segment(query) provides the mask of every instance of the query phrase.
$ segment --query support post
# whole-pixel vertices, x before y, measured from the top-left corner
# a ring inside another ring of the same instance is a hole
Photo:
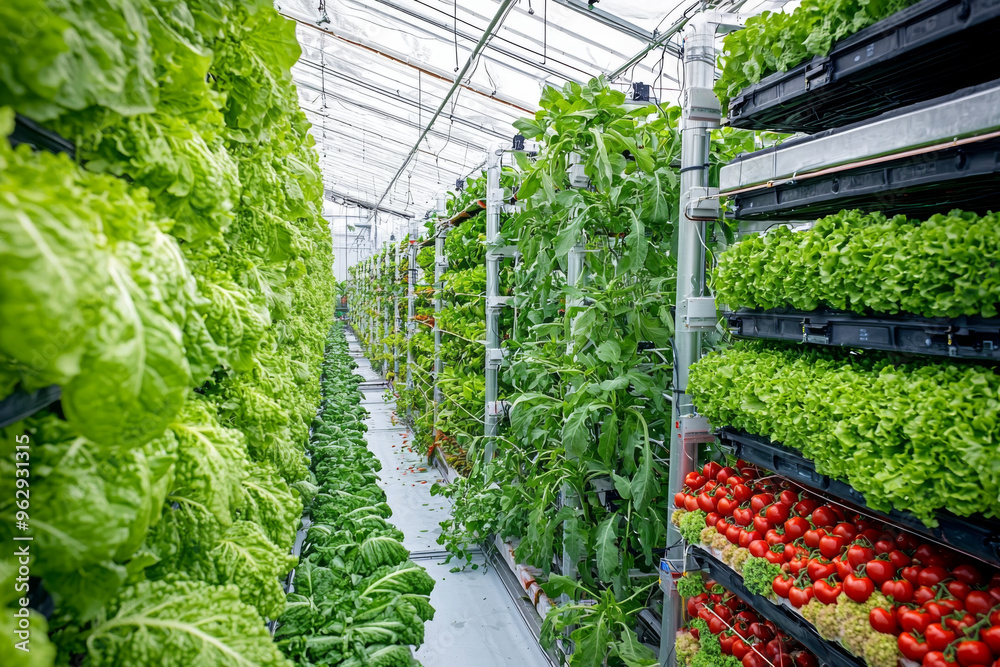
[[[447,260],[445,256],[445,243],[449,223],[444,217],[446,213],[445,205],[443,199],[439,199],[438,209],[440,216],[437,223],[435,239],[435,262],[434,303],[435,316],[434,333],[434,386],[433,390],[434,408],[434,440],[436,444],[438,438],[437,427],[441,403],[443,398],[439,383],[440,376],[443,371],[443,361],[441,357],[442,335],[439,320],[443,307],[442,293],[444,286],[443,275],[447,267]]]
[[[502,357],[499,329],[500,300],[499,271],[501,256],[496,251],[500,244],[500,215],[503,202],[503,191],[500,184],[501,160],[504,150],[498,143],[489,147],[486,156],[487,190],[486,204],[486,281],[485,314],[486,335],[485,350],[485,437],[484,460],[489,464],[495,453],[499,422],[498,394],[499,372]]]
[[[410,394],[410,400],[413,400],[414,385],[412,368],[414,363],[412,346],[416,325],[415,317],[416,313],[416,292],[417,268],[417,255],[419,248],[417,241],[410,239],[407,250],[408,263],[407,282],[407,318],[405,328],[405,333],[407,356],[406,388]],[[412,409],[408,406],[408,417],[412,418]]]
[[[705,287],[705,253],[706,223],[689,217],[689,207],[694,189],[706,188],[708,184],[711,130],[720,126],[721,110],[712,92],[715,73],[716,53],[714,45],[716,32],[738,29],[745,23],[745,16],[708,11],[695,16],[684,29],[684,85],[680,126],[682,141],[677,259],[674,378],[669,463],[669,498],[682,489],[684,477],[697,465],[697,443],[683,442],[680,436],[680,420],[694,412],[691,401],[686,392],[690,366],[701,356],[701,329],[688,326],[686,318],[688,298],[703,296]],[[660,653],[663,667],[673,667],[675,659],[672,649],[683,619],[681,601],[672,583],[664,587]],[[674,563],[682,562],[685,550],[678,528],[668,523],[666,558]],[[669,573],[661,573],[661,577],[671,577]]]

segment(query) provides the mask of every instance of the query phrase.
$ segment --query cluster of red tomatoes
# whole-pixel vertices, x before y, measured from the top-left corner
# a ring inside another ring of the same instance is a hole
[[[718,635],[722,652],[740,659],[744,667],[818,667],[819,661],[792,638],[784,633],[771,621],[763,619],[739,598],[714,581],[707,581],[706,585],[707,591],[687,600],[687,612],[690,617],[698,617],[704,620],[712,633]],[[698,629],[691,629],[692,634],[698,637]]]
[[[875,608],[868,618],[874,630],[897,636],[900,653],[924,666],[1000,667],[1000,572],[984,573],[983,568],[955,551],[921,541],[918,537],[824,501],[784,480],[760,477],[759,471],[741,461],[734,468],[708,462],[701,471],[687,474],[684,491],[676,495],[674,504],[690,511],[705,510],[707,527],[713,527],[731,543],[748,549],[751,556],[764,558],[784,570],[773,582],[773,591],[799,609],[814,598],[824,604],[835,604],[841,593],[854,602],[864,603],[878,590],[893,602],[893,610]]]

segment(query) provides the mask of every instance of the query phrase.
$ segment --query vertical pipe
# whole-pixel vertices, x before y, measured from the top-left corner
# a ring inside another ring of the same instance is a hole
[[[442,398],[442,394],[439,383],[439,379],[443,370],[443,362],[441,357],[442,337],[439,320],[443,307],[442,291],[444,287],[443,276],[446,267],[445,244],[449,222],[444,218],[445,210],[443,202],[439,200],[439,212],[441,216],[437,223],[437,232],[435,238],[435,281],[434,285],[435,293],[434,305],[435,313],[434,338],[434,387],[433,391],[434,403],[434,427],[436,432]],[[435,432],[435,443],[437,440],[437,433]]]
[[[495,452],[499,420],[497,412],[499,365],[498,356],[500,352],[499,317],[500,307],[498,302],[500,294],[499,281],[500,256],[496,253],[500,245],[500,215],[503,198],[500,182],[501,161],[503,150],[499,144],[494,144],[488,149],[486,157],[487,188],[486,227],[486,294],[485,313],[486,335],[485,364],[485,438],[484,461],[491,462]]]
[[[584,268],[584,262],[586,250],[582,236],[569,251],[567,258],[567,286],[571,287],[582,288],[586,280]],[[572,337],[573,329],[572,321],[578,317],[579,313],[571,315],[571,311],[583,306],[583,299],[579,297],[566,297],[565,308],[566,316],[571,317],[570,332],[567,342],[567,355],[576,354]],[[561,501],[563,506],[581,508],[581,501],[578,494],[570,484],[564,484],[561,490]],[[561,574],[575,579],[577,575],[576,562],[563,546]]]
[[[417,273],[417,253],[420,246],[412,239],[407,247],[408,255],[407,305],[406,338],[407,361],[406,388],[410,394],[410,400],[414,400],[414,386],[412,369],[413,365],[413,339],[416,326],[415,318],[416,314],[415,306],[416,302],[415,288]],[[412,411],[408,406],[408,413],[412,420]]]
[[[702,295],[705,283],[705,223],[688,219],[687,210],[692,188],[706,186],[710,145],[708,125],[690,121],[685,106],[681,119],[682,137],[677,259],[676,306],[678,315],[686,311],[685,301],[690,297]],[[689,368],[700,356],[701,336],[698,332],[685,331],[681,316],[675,319],[675,360],[671,435],[670,439],[669,498],[682,488],[685,475],[694,468],[697,460],[697,445],[682,443],[678,427],[678,418],[692,412],[686,391]],[[696,16],[685,29],[684,48],[684,89],[695,87],[711,89],[714,83],[715,59],[714,36],[719,24],[710,22],[702,16]],[[669,655],[683,620],[681,601],[675,590],[671,590],[664,600],[661,636],[661,658]],[[667,559],[683,559],[684,550],[679,532],[673,524],[667,524]]]
[[[400,244],[396,243],[394,248],[395,258],[395,267],[392,297],[393,301],[393,325],[392,329],[393,343],[392,347],[393,355],[393,387],[399,379],[399,348],[397,335],[400,331],[400,325],[399,304],[400,296],[399,281],[401,276],[400,267],[400,262],[402,255]]]

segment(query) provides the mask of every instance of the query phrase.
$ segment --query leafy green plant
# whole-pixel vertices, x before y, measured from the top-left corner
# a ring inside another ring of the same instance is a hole
[[[770,598],[774,596],[773,582],[776,577],[782,574],[781,567],[768,561],[764,558],[750,556],[743,565],[742,574],[745,585],[750,592],[761,596]]]
[[[935,525],[934,512],[943,508],[965,517],[978,513],[993,517],[1000,515],[996,499],[1000,486],[995,442],[1000,406],[996,400],[1000,379],[991,367],[920,360],[898,360],[887,354],[768,344],[746,340],[724,350],[709,354],[692,367],[689,390],[698,408],[714,425],[728,425],[770,438],[798,450],[815,462],[817,471],[845,481],[864,494],[867,503],[874,508],[908,510],[930,525]]]
[[[720,56],[722,74],[715,84],[715,91],[724,105],[744,88],[775,72],[786,71],[809,57],[827,55],[835,43],[918,1],[916,0],[804,0],[790,13],[765,11],[747,19],[745,28],[730,33],[724,38]]]
[[[930,317],[956,317],[962,315],[995,316],[1000,300],[1000,241],[995,233],[999,216],[990,213],[983,217],[956,210],[946,214],[937,214],[922,222],[899,215],[888,219],[879,213],[865,214],[859,211],[845,211],[820,219],[808,231],[794,232],[782,226],[765,235],[746,238],[720,255],[714,281],[718,300],[729,305],[762,308],[791,307],[806,310],[827,307],[858,312],[913,313]]]
[[[627,597],[618,601],[611,590],[593,591],[562,575],[553,575],[542,588],[551,598],[566,595],[574,599],[585,598],[586,603],[580,601],[563,603],[553,608],[544,619],[541,637],[542,645],[550,649],[554,644],[556,637],[565,630],[572,629],[569,636],[575,648],[567,660],[570,667],[653,667],[660,665],[653,652],[639,641],[634,630],[634,615],[643,608],[647,591],[657,584],[655,580],[639,586]]]

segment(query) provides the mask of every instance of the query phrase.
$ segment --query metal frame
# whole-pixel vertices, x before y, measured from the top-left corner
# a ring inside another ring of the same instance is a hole
[[[496,246],[500,244],[500,216],[503,203],[503,192],[500,182],[500,178],[503,149],[498,143],[488,149],[486,156],[487,189],[486,204],[486,250],[485,349],[485,397],[484,432],[485,436],[484,461],[488,463],[494,458],[500,411],[497,405],[499,389],[499,371],[502,361],[499,328],[499,313],[504,304],[500,299],[499,267],[502,256],[495,252]]]
[[[686,391],[690,366],[701,356],[701,329],[686,326],[685,319],[689,299],[704,298],[706,221],[689,217],[689,207],[707,188],[711,130],[720,126],[722,108],[708,109],[704,105],[713,98],[712,90],[716,69],[715,37],[718,32],[739,29],[745,22],[746,16],[709,11],[694,16],[684,29],[684,85],[680,128],[682,137],[677,259],[674,379],[673,387],[669,466],[669,498],[682,489],[685,475],[697,464],[697,443],[681,438],[680,420],[695,412]],[[683,622],[681,600],[673,586],[664,586],[660,655],[669,657],[677,633]],[[683,564],[685,557],[683,541],[676,526],[668,523],[666,560]]]
[[[435,267],[434,298],[435,320],[433,331],[434,335],[434,386],[433,390],[435,443],[437,438],[436,428],[438,423],[440,407],[443,397],[438,381],[443,369],[443,362],[441,357],[442,339],[442,332],[439,321],[443,306],[442,292],[444,288],[443,275],[447,268],[447,259],[445,255],[445,241],[448,231],[449,222],[442,217],[446,214],[445,201],[442,196],[438,202],[438,211],[441,216],[438,221],[435,237]]]

